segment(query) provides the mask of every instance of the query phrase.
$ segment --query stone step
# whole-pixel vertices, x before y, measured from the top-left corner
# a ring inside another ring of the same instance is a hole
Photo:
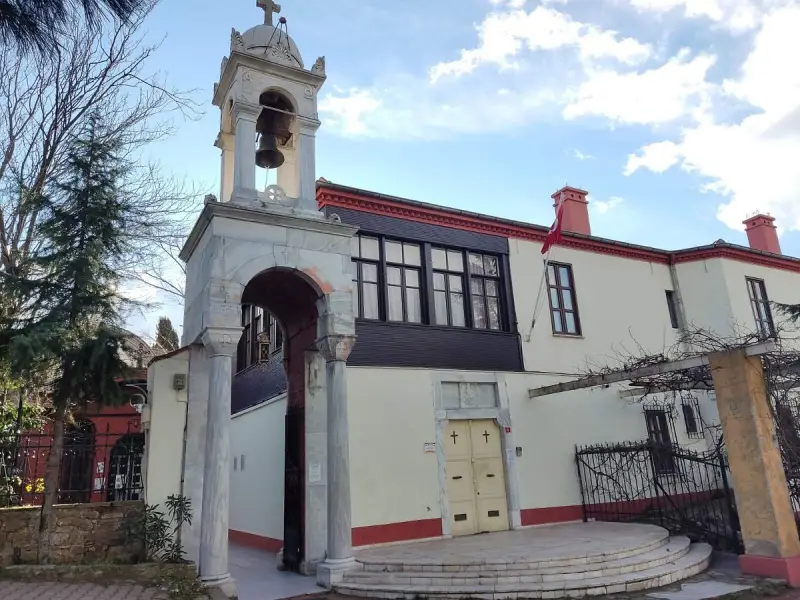
[[[519,569],[515,563],[508,563],[506,569],[498,570],[496,565],[486,565],[483,570],[451,571],[434,572],[428,571],[392,571],[388,572],[360,571],[348,573],[345,580],[358,583],[376,583],[406,585],[411,584],[454,585],[460,584],[474,585],[489,585],[517,583],[533,583],[588,579],[610,575],[616,575],[653,568],[676,560],[689,552],[691,543],[687,537],[679,536],[670,539],[667,544],[641,554],[602,562],[579,565],[533,569]]]
[[[335,590],[341,594],[361,597],[414,600],[421,597],[452,599],[499,600],[577,598],[589,595],[601,595],[639,591],[668,585],[700,573],[709,566],[712,550],[708,544],[693,544],[689,552],[674,561],[644,570],[615,575],[608,575],[579,580],[568,580],[534,583],[500,583],[493,585],[467,584],[451,585],[421,584],[383,584],[346,581],[335,586]]]
[[[488,559],[473,559],[466,557],[453,558],[441,560],[437,559],[415,559],[410,556],[396,559],[380,558],[379,559],[356,557],[363,566],[363,571],[372,572],[401,572],[405,571],[430,573],[439,572],[478,572],[516,570],[535,570],[575,567],[583,567],[587,565],[625,559],[650,552],[669,544],[670,536],[666,530],[662,530],[659,535],[644,542],[635,543],[623,549],[607,553],[590,552],[586,554],[576,554],[572,551],[569,556],[530,560],[531,561],[518,560],[511,562],[502,558]]]

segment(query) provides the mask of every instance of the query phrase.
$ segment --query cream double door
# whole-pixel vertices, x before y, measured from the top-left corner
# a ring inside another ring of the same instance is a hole
[[[451,532],[454,537],[478,533],[509,530],[509,523],[501,442],[499,427],[491,420],[449,421],[445,434],[445,449],[447,488],[450,512]]]

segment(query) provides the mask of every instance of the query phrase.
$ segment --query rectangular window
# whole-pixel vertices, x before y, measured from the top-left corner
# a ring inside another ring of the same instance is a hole
[[[757,328],[759,333],[764,337],[773,337],[775,333],[774,323],[764,281],[759,279],[750,278],[746,278],[750,302]]]
[[[573,274],[571,265],[555,263],[550,263],[547,272],[548,295],[550,304],[552,325],[554,334],[569,335],[581,335],[581,331],[576,298]]]
[[[664,409],[645,409],[645,417],[648,434],[648,437],[653,444],[652,452],[653,464],[656,474],[669,474],[674,473],[675,469],[674,458],[672,454],[672,441],[670,433],[670,417]]]
[[[480,329],[500,330],[502,326],[500,295],[500,279],[498,259],[496,257],[472,253],[469,253],[469,271],[472,307],[473,327]]]
[[[384,244],[386,268],[387,304],[387,321],[421,323],[422,319],[421,286],[421,254],[420,245],[386,240]]]
[[[679,329],[680,325],[676,303],[675,292],[671,290],[666,290],[666,298],[669,315],[672,328]]]
[[[691,439],[702,439],[704,435],[699,408],[699,404],[696,398],[685,398],[682,402],[682,410],[687,436]]]
[[[261,308],[253,306],[252,308],[251,335],[251,348],[250,365],[260,361],[260,350],[258,341],[258,337],[262,330],[263,311]]]
[[[352,240],[352,275],[355,289],[354,298],[354,315],[359,318],[376,320],[380,318],[379,303],[379,282],[378,278],[380,255],[380,247],[378,238],[362,236],[355,236]]]
[[[465,311],[464,272],[464,257],[462,252],[437,248],[433,248],[431,253],[433,272],[434,302],[435,324],[440,325],[447,325],[457,327],[462,327],[466,326]]]

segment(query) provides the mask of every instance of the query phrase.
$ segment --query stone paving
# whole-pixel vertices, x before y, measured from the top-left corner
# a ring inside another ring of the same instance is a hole
[[[135,585],[112,585],[106,586],[94,584],[71,584],[50,582],[36,583],[28,583],[4,581],[0,581],[0,599],[5,600],[166,600],[166,596],[158,590],[150,589]]]

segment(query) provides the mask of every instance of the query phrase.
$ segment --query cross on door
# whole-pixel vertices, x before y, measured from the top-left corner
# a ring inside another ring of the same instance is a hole
[[[264,21],[266,25],[273,26],[273,13],[281,13],[281,6],[272,0],[256,0],[257,7],[262,8],[265,12],[265,21]]]
[[[458,435],[455,431],[453,431],[450,437],[453,439],[454,444],[458,443],[456,442]]]
[[[490,436],[490,435],[486,429],[484,433],[485,434],[482,434],[485,439],[485,443],[489,444],[488,443],[488,440]]]

